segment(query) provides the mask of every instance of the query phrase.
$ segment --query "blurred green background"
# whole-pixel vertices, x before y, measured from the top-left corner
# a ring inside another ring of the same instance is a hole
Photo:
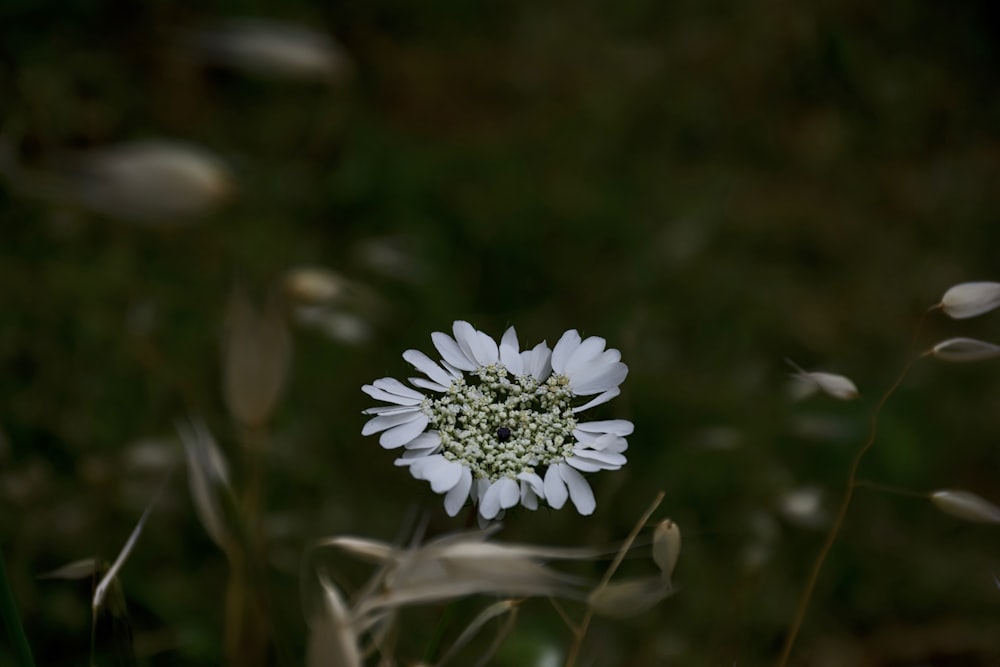
[[[497,337],[514,324],[524,344],[556,340],[566,328],[606,337],[632,369],[621,396],[598,413],[636,422],[625,469],[591,476],[599,504],[594,517],[578,517],[571,508],[511,514],[501,538],[564,545],[606,545],[621,539],[661,488],[667,496],[657,516],[674,518],[685,534],[676,595],[640,618],[594,625],[589,665],[772,665],[875,402],[900,371],[919,315],[958,281],[999,279],[1000,205],[1000,10],[989,0],[934,2],[557,2],[184,3],[4,0],[0,7],[0,129],[14,162],[42,174],[105,145],[154,138],[188,141],[222,156],[238,185],[226,203],[185,224],[138,224],[31,193],[9,178],[0,194],[0,543],[39,665],[86,665],[90,644],[89,583],[37,579],[37,575],[79,558],[117,554],[170,463],[182,458],[173,423],[189,414],[205,418],[241,480],[241,445],[220,392],[220,338],[229,292],[242,284],[259,304],[294,267],[324,266],[350,282],[349,296],[332,307],[365,329],[349,341],[292,323],[295,353],[265,455],[269,576],[294,654],[301,657],[306,630],[298,589],[302,552],[316,538],[343,532],[390,540],[423,510],[434,533],[460,528],[427,487],[392,465],[393,455],[359,434],[369,402],[359,388],[379,376],[407,377],[404,349],[432,350],[430,335],[463,318]],[[795,656],[799,665],[1000,665],[1000,530],[942,516],[925,500],[862,489],[819,583]],[[961,487],[1000,502],[1000,365],[920,361],[886,408],[861,478],[910,491]],[[139,665],[220,664],[227,562],[198,521],[179,468],[121,575]],[[232,17],[293,21],[335,38],[351,70],[322,83],[261,76],[197,56],[189,36]],[[569,633],[543,602],[531,603],[494,664],[531,665],[569,644]],[[789,401],[787,357],[810,369],[847,374],[862,390],[859,402]],[[961,334],[1000,342],[1000,315],[952,323],[930,314],[919,345]],[[402,657],[419,660],[435,624],[415,613]],[[647,562],[635,557],[626,568],[646,573]],[[446,636],[464,627],[453,615]],[[360,586],[362,568],[344,574]],[[601,562],[581,571],[599,577]]]

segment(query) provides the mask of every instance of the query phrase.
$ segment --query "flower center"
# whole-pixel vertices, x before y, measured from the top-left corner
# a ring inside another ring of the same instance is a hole
[[[446,394],[434,400],[425,399],[420,408],[430,421],[430,427],[439,433],[445,458],[460,462],[469,467],[475,478],[493,481],[502,477],[514,478],[520,472],[534,472],[537,466],[559,462],[571,456],[574,443],[572,432],[577,425],[570,402],[572,398],[568,378],[554,374],[541,384],[532,375],[512,376],[502,364],[492,364],[473,372],[471,378],[462,377],[453,381]]]

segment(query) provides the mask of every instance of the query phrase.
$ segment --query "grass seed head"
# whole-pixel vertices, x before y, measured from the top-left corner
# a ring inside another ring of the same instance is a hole
[[[613,618],[624,618],[646,612],[673,592],[671,585],[658,575],[629,580],[617,583],[610,583],[594,590],[587,600],[596,614]]]
[[[956,285],[947,290],[938,306],[952,319],[964,319],[974,317],[992,310],[1000,306],[1000,283],[996,282],[981,281],[964,283]]]
[[[943,360],[954,362],[976,362],[1000,357],[1000,346],[976,339],[960,337],[945,340],[937,344],[924,354]]]
[[[939,490],[931,494],[931,502],[942,511],[955,517],[971,522],[1000,524],[1000,507],[975,494],[961,490]]]

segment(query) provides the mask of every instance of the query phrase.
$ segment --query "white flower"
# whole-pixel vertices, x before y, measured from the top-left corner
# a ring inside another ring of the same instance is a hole
[[[530,350],[520,351],[515,329],[508,329],[499,343],[463,320],[453,323],[453,337],[436,331],[431,338],[442,360],[437,362],[418,350],[407,350],[402,357],[426,376],[408,379],[415,389],[393,378],[382,378],[362,388],[371,397],[389,404],[364,411],[373,416],[362,429],[364,435],[380,433],[379,442],[385,449],[405,449],[395,464],[408,467],[415,478],[428,481],[435,492],[443,495],[446,512],[454,517],[470,497],[477,505],[482,519],[491,520],[518,504],[534,510],[541,499],[557,510],[569,499],[581,514],[590,515],[596,507],[594,495],[582,472],[619,469],[625,462],[626,436],[633,432],[632,422],[621,420],[578,422],[580,412],[615,398],[628,371],[617,349],[606,349],[606,341],[598,337],[581,338],[575,330],[566,331],[551,351],[544,341]],[[581,406],[572,404],[580,396],[595,396]]]

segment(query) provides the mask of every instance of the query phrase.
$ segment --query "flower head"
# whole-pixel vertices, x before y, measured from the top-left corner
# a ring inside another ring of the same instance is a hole
[[[575,329],[565,332],[552,350],[544,342],[522,352],[514,328],[508,329],[498,344],[492,337],[459,320],[453,325],[453,337],[436,331],[431,338],[442,360],[436,362],[418,350],[407,350],[402,357],[427,377],[409,378],[412,388],[393,378],[382,378],[362,388],[371,397],[389,404],[364,411],[373,416],[362,429],[364,436],[380,432],[379,443],[386,449],[404,448],[395,464],[408,467],[415,478],[429,481],[433,491],[444,495],[445,510],[454,517],[470,497],[485,520],[493,519],[517,504],[536,510],[540,499],[557,510],[569,499],[581,514],[591,514],[597,506],[591,489],[581,472],[618,469],[625,463],[626,437],[634,430],[631,421],[617,420],[585,422],[578,419],[581,412],[615,398],[628,371],[617,349],[606,349],[606,341],[598,337],[581,338]],[[595,396],[581,405],[575,405],[582,396]]]

